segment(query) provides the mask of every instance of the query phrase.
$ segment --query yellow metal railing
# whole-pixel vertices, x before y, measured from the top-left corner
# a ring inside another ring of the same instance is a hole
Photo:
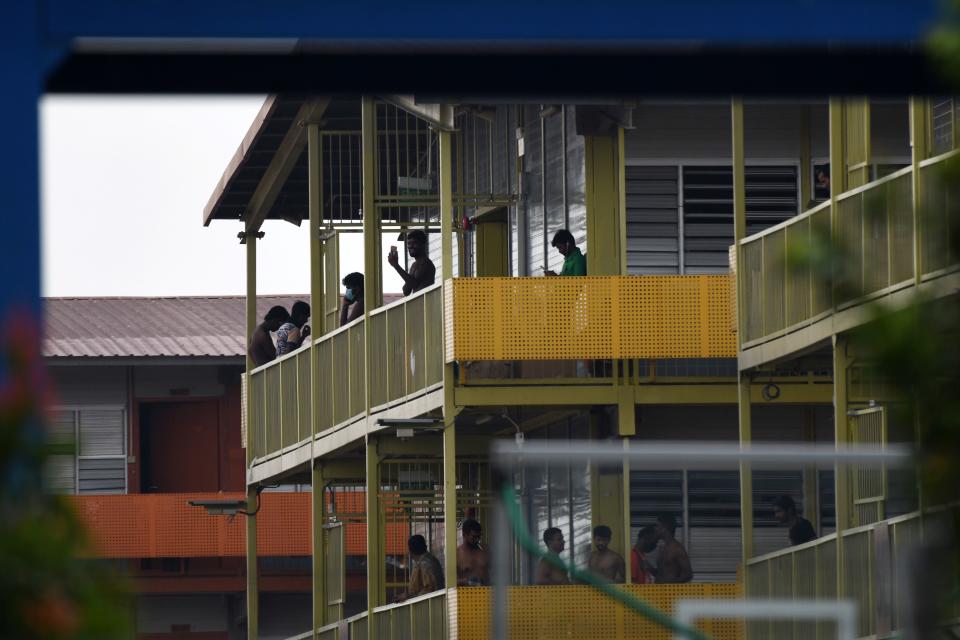
[[[899,574],[908,564],[905,557],[924,539],[924,522],[936,523],[936,518],[947,512],[941,510],[922,516],[915,512],[868,525],[842,531],[843,557],[842,568],[843,596],[856,602],[858,609],[858,637],[867,637],[877,633],[878,611],[888,616],[891,630],[901,630],[906,622],[904,606],[907,600],[883,589],[887,580],[893,585],[903,584],[907,577]],[[837,596],[837,534],[830,534],[814,541],[748,560],[746,564],[747,595],[752,598],[822,599],[835,600]],[[783,621],[761,621],[750,624],[751,637],[806,638],[833,638],[836,632],[828,623],[813,623],[787,620]],[[890,575],[886,578],[878,563],[883,563]],[[878,535],[882,527],[887,535]]]
[[[250,373],[247,391],[248,444],[254,458],[263,458],[296,444],[310,436],[310,347],[308,346],[256,369]]]
[[[642,276],[503,278],[454,278],[445,291],[446,361],[668,358],[697,358],[734,357],[736,353],[735,335],[730,331],[729,279],[726,275],[706,276]]]
[[[950,239],[956,237],[960,226],[960,187],[955,179],[960,159],[960,152],[953,151],[925,161],[920,164],[921,203],[922,215],[920,228],[922,273],[924,277],[929,277],[960,263],[960,257],[956,253],[957,248],[951,245]],[[954,180],[950,181],[949,172],[953,174]]]
[[[798,216],[741,240],[742,264],[738,265],[742,290],[739,294],[744,315],[743,345],[747,346],[776,337],[820,318],[834,309],[859,302],[864,298],[914,284],[915,278],[915,252],[913,192],[913,167],[907,167],[885,177],[839,195],[834,208],[828,201]],[[924,277],[933,277],[960,263],[960,256],[952,255],[948,237],[960,224],[960,192],[957,185],[942,177],[951,163],[960,162],[957,150],[925,161],[919,165],[923,214],[920,226],[921,272]],[[834,271],[824,263],[829,259],[838,259]],[[824,250],[822,259],[809,251]]]
[[[751,598],[822,599],[835,599],[837,583],[836,576],[836,535],[832,534],[814,541],[752,559],[746,562],[747,596]],[[835,637],[837,631],[825,623],[816,623],[804,621],[778,620],[749,622],[750,638],[767,637],[809,639]]]
[[[508,613],[509,637],[514,640],[533,640],[543,638],[576,638],[586,640],[596,639],[627,638],[639,640],[666,640],[673,637],[673,632],[636,612],[632,611],[587,584],[560,586],[521,586],[508,588]],[[458,640],[486,640],[492,637],[491,620],[492,593],[490,587],[471,587],[448,590],[449,616],[455,616]],[[739,596],[737,584],[694,584],[626,585],[619,587],[642,599],[668,615],[672,614],[676,602],[681,599],[697,598],[710,599],[733,599]],[[741,625],[735,620],[700,620],[696,626],[715,640],[732,640],[742,638]]]
[[[371,392],[371,409],[408,398],[442,382],[443,370],[443,339],[442,290],[439,284],[386,307],[374,310],[370,315],[369,326],[372,349],[368,364],[365,337],[368,326],[363,318],[316,339],[312,344],[251,371],[247,387],[247,439],[255,459],[268,458],[311,437],[311,386],[315,387],[319,396],[317,423],[317,433],[354,420],[367,412],[366,388],[369,381]],[[311,373],[310,350],[316,350],[317,366]]]
[[[345,619],[348,632],[348,638],[351,640],[368,640],[368,625],[369,621],[367,611]]]
[[[374,632],[373,637],[379,640],[444,640],[448,637],[447,628],[448,612],[446,591],[443,590],[414,598],[402,603],[378,607],[373,610],[372,617]]]
[[[442,288],[439,283],[414,296],[373,311],[369,319],[371,335],[371,407],[376,408],[399,401],[442,382],[443,376],[443,345]]]

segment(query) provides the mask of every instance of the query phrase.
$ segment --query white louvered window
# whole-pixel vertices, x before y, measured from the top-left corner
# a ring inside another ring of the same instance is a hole
[[[57,448],[47,461],[46,480],[48,491],[63,494],[96,494],[127,493],[126,462],[126,411],[121,407],[98,407],[93,408],[64,408],[54,412],[49,441]],[[73,453],[63,453],[64,448],[69,449]]]
[[[740,524],[740,496],[738,471],[631,471],[631,527],[634,538],[641,527],[654,524],[658,515],[669,514],[675,516],[678,526],[677,537],[687,547],[694,573],[694,580],[699,582],[734,581],[741,558]],[[785,494],[793,496],[802,512],[803,506],[801,498],[802,474],[796,470],[755,471],[753,475],[754,548],[757,555],[785,547],[788,541],[787,530],[776,523],[770,506],[774,497]]]
[[[733,242],[733,195],[731,166],[686,164],[653,166],[628,163],[625,168],[627,223],[627,265],[629,274],[697,274],[726,273],[729,268],[728,248]],[[747,233],[753,234],[798,214],[800,210],[797,165],[748,165],[745,170]]]

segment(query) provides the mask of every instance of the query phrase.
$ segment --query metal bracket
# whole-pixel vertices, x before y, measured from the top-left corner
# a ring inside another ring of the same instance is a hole
[[[247,237],[254,237],[258,239],[262,239],[265,235],[265,231],[240,231],[237,235],[241,245],[246,244]]]

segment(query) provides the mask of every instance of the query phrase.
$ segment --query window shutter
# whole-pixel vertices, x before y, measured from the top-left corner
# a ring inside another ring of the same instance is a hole
[[[686,274],[728,273],[729,268],[728,249],[733,242],[733,205],[732,168],[728,166],[683,166],[683,188],[685,260]],[[753,234],[796,215],[798,211],[797,172],[796,166],[746,166],[745,171],[747,234]]]
[[[75,457],[72,449],[75,436],[75,411],[55,411],[51,417],[48,433],[49,443],[58,451],[48,457],[44,473],[47,489],[53,493],[62,494],[75,494],[76,487],[75,476],[76,472]]]
[[[79,460],[79,493],[96,493],[100,494],[121,493],[126,492],[125,469],[126,462],[124,458],[90,459],[83,458]]]
[[[676,166],[626,166],[625,171],[627,226],[627,261],[629,274],[679,274],[678,193],[678,170]]]
[[[124,444],[124,414],[122,410],[106,410],[84,409],[79,412],[80,418],[79,456],[120,456],[125,455]]]

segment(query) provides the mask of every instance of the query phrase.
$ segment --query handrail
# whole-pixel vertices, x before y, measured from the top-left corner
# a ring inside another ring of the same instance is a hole
[[[758,241],[765,236],[776,232],[798,223],[825,209],[827,209],[831,206],[831,202],[827,200],[795,216],[789,218],[758,232],[746,237],[742,238],[739,242],[741,246]]]
[[[865,192],[909,174],[913,173],[913,167],[909,165],[892,173],[849,190],[837,195],[836,200],[839,202]]]
[[[849,190],[803,213],[740,240],[737,266],[740,306],[745,315],[742,334],[738,338],[740,352],[814,324],[835,313],[908,288],[946,272],[957,263],[943,238],[955,215],[943,207],[954,187],[936,179],[932,171],[935,165],[960,158],[960,150],[952,150]],[[835,276],[822,276],[814,264],[789,265],[795,249],[822,237],[824,242],[844,247],[842,266],[842,281]],[[923,190],[926,207],[918,211],[913,193],[917,187]],[[915,273],[918,264],[923,272]]]
[[[960,149],[954,149],[932,157],[922,160],[918,163],[918,167],[923,168],[941,162],[955,156],[960,155]]]
[[[388,611],[421,602],[447,595],[447,588],[442,588],[431,592],[407,599],[402,602],[391,603],[386,605],[382,605],[374,608],[372,613],[379,613]]]
[[[270,361],[262,365],[257,366],[249,371],[250,375],[263,372],[273,366],[277,365],[281,362],[292,358],[302,351],[309,348],[312,343],[310,342],[305,342],[295,350],[277,357]]]
[[[370,316],[376,316],[385,313],[389,310],[395,308],[400,307],[412,300],[425,295],[432,291],[442,287],[442,282],[436,282],[436,283],[411,294],[403,297],[388,304],[378,307],[370,312]]]
[[[382,406],[403,401],[432,388],[442,380],[443,364],[442,326],[443,320],[442,284],[437,283],[313,339],[308,344],[251,371],[247,388],[248,443],[252,445],[253,464],[260,464],[301,447],[319,433],[351,423]],[[309,401],[312,388],[319,391],[319,401],[315,416]],[[373,394],[367,397],[366,389],[373,389]]]
[[[749,565],[759,564],[803,550],[813,548],[825,543],[836,540],[837,536],[835,532],[798,545],[794,545],[758,556],[755,556],[746,560],[744,564]]]

